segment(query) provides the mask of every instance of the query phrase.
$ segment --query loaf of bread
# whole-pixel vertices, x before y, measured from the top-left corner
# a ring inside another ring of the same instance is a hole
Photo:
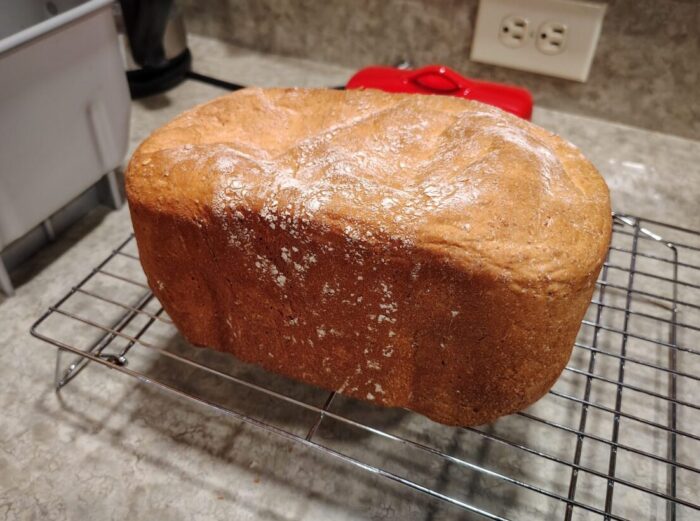
[[[550,389],[566,364],[610,242],[611,227],[609,192],[601,176],[574,146],[547,131],[493,107],[452,97],[304,89],[245,89],[194,108],[153,133],[134,153],[127,171],[127,193],[140,256],[150,287],[182,334],[194,345],[220,350],[288,377],[380,405],[409,408],[442,423],[464,426],[482,424],[530,405]]]

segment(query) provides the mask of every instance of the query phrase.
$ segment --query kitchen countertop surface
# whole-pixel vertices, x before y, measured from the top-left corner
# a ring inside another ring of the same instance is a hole
[[[460,512],[373,477],[315,451],[179,400],[104,368],[90,366],[57,395],[52,389],[55,349],[28,335],[31,324],[131,232],[128,209],[112,211],[96,209],[13,275],[18,288],[16,296],[0,300],[0,519],[127,519],[262,519],[285,520],[312,519],[460,519]],[[533,121],[573,141],[598,167],[610,186],[615,210],[700,230],[700,142],[684,139],[536,107]],[[326,86],[343,84],[353,71],[331,65],[257,54],[204,38],[191,36],[195,71],[243,84],[266,86]],[[130,153],[147,134],[183,110],[224,93],[221,89],[190,79],[168,93],[133,103]],[[412,421],[396,412],[396,422]],[[539,517],[535,503],[529,515]]]

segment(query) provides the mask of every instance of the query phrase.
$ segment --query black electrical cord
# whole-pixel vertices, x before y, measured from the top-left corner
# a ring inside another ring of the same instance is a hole
[[[186,76],[190,79],[228,90],[233,91],[245,88],[245,86],[230,82],[191,71],[189,71]],[[335,90],[344,90],[345,86],[329,87]]]
[[[245,86],[212,77],[194,72],[195,71],[189,71],[187,74],[187,78],[218,87],[229,90],[233,91],[245,88]]]

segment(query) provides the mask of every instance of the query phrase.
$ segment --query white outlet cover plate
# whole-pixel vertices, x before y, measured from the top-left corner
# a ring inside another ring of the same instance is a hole
[[[606,4],[565,0],[481,0],[478,12],[471,54],[471,60],[583,82],[587,80],[595,52],[606,8]],[[552,55],[544,53],[537,49],[535,40],[538,35],[538,28],[546,22],[556,22],[564,24],[567,29],[565,47],[561,53]],[[523,46],[516,48],[509,47],[500,42],[498,32],[503,19],[511,16],[520,16],[528,21],[528,37]]]

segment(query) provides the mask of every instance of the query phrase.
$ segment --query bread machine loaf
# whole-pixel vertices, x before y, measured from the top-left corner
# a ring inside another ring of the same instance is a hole
[[[609,244],[611,229],[609,192],[601,176],[574,146],[545,130],[490,106],[453,97],[391,94],[368,90],[342,91],[315,89],[244,89],[191,109],[156,131],[134,153],[127,171],[127,194],[141,261],[150,286],[179,330],[192,344],[220,350],[288,377],[380,405],[409,408],[442,423],[465,426],[485,423],[526,407],[547,392],[565,367]]]

